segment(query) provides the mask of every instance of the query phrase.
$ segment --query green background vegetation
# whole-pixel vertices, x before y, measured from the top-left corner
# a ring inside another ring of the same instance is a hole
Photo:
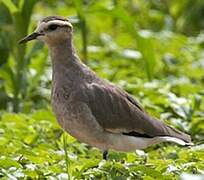
[[[204,144],[203,140],[204,134],[204,60],[204,0],[198,0],[102,0],[67,0],[63,1],[49,0],[0,0],[0,179],[128,179],[143,179],[147,180],[158,179],[192,179],[192,176],[204,176]],[[111,151],[108,161],[103,161],[99,150],[82,143],[63,132],[58,125],[50,107],[51,71],[51,64],[48,54],[47,47],[43,47],[43,43],[33,42],[26,45],[18,45],[17,41],[28,33],[33,31],[38,21],[43,17],[51,15],[61,15],[69,18],[74,26],[74,40],[77,51],[82,60],[95,71],[100,77],[108,79],[136,97],[150,114],[192,135],[195,146],[191,147],[180,147],[176,145],[163,144],[152,147],[144,151],[138,151],[131,153],[120,153]]]

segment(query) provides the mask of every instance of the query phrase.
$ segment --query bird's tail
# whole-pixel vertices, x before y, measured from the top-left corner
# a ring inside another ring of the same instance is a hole
[[[176,138],[183,141],[185,145],[192,144],[190,135],[189,135],[174,128],[166,124],[162,121],[160,121],[150,117],[151,116],[144,115],[144,118],[145,120],[141,126],[140,124],[140,129],[143,129],[143,132],[151,137],[155,138],[158,137],[172,137],[168,140],[177,143],[177,141],[172,140],[175,138]],[[182,144],[181,142],[180,144]]]
[[[165,133],[166,135],[162,137],[162,135],[161,138],[163,138],[164,141],[168,141],[176,143],[182,145],[193,145],[193,143],[192,143],[190,135],[187,134],[171,127],[172,126],[166,125],[166,133]]]
[[[160,143],[165,142],[172,142],[178,144],[182,146],[190,146],[194,144],[190,142],[190,144],[188,141],[188,143],[183,140],[176,137],[164,136],[156,136],[158,137],[151,138],[149,139],[148,146],[152,146],[151,145]]]

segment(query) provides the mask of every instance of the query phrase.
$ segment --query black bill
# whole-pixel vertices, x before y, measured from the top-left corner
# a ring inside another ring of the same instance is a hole
[[[26,43],[27,42],[35,39],[39,36],[45,35],[43,33],[35,32],[25,37],[18,42],[19,44]]]

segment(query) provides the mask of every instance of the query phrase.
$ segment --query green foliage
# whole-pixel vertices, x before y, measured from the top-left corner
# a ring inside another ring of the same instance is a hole
[[[144,151],[138,150],[134,153],[126,153],[110,152],[108,161],[101,160],[102,156],[100,151],[77,141],[63,132],[58,126],[54,117],[50,110],[40,110],[28,115],[29,114],[22,114],[4,113],[0,120],[0,176],[9,179],[41,179],[48,178],[67,179],[68,175],[73,179],[124,179],[128,178],[135,179],[177,179],[182,173],[203,173],[204,167],[203,163],[204,159],[204,145],[197,145],[193,147],[184,147],[182,148],[175,145],[169,146],[157,146]]]
[[[28,31],[28,27],[30,23],[30,19],[32,12],[32,10],[37,0],[26,1],[18,1],[18,3],[14,3],[13,1],[9,0],[1,0],[0,7],[8,14],[9,18],[8,17],[4,19],[3,24],[1,28],[2,34],[3,39],[7,33],[5,43],[6,44],[2,43],[2,47],[7,46],[12,55],[12,59],[10,60],[8,55],[4,55],[4,59],[3,66],[0,70],[0,76],[5,82],[9,82],[9,84],[6,84],[4,88],[7,88],[6,94],[10,99],[12,101],[13,109],[17,113],[20,109],[20,102],[26,94],[27,80],[27,75],[29,60],[31,59],[26,58],[25,53],[25,45],[20,46],[16,46],[17,41],[21,38],[26,35]],[[12,28],[5,28],[10,25]],[[3,50],[9,52],[4,47]],[[7,22],[6,19],[11,20]]]
[[[75,9],[76,9],[77,14],[79,21],[81,31],[82,41],[83,50],[82,53],[82,59],[85,63],[86,62],[88,57],[87,52],[87,25],[85,13],[84,6],[85,6],[83,2],[84,1],[78,0],[74,1],[73,1]]]
[[[153,1],[131,0],[125,1],[115,0],[93,1],[69,0],[64,1],[10,0],[0,0],[0,131],[0,178],[5,179],[69,179],[118,179],[185,179],[196,177],[203,178],[204,170],[204,141],[204,106],[203,75],[204,67],[203,58],[204,36],[202,32],[203,24],[203,12],[204,4],[202,0],[195,1],[191,0]],[[144,151],[138,151],[131,153],[110,152],[108,161],[101,160],[102,156],[99,150],[79,142],[61,130],[48,104],[50,103],[51,65],[47,50],[41,43],[33,42],[26,45],[18,45],[18,40],[33,30],[41,16],[53,15],[54,14],[68,16],[74,27],[74,42],[80,56],[100,77],[108,79],[135,96],[150,114],[192,135],[195,146],[191,147],[182,147],[166,144],[155,146]],[[15,111],[21,111],[16,115]]]

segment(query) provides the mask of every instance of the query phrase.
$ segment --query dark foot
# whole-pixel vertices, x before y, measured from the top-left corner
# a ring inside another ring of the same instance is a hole
[[[103,153],[103,159],[106,160],[107,160],[108,152],[108,150],[104,150]]]

